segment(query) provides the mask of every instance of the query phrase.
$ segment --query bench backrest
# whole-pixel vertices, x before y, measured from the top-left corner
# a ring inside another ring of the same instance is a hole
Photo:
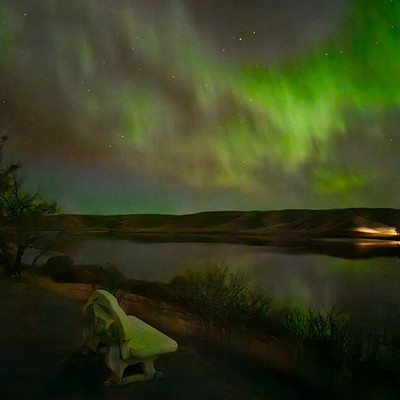
[[[124,341],[132,339],[133,335],[132,329],[131,329],[127,315],[119,305],[117,299],[112,294],[105,290],[101,289],[96,289],[90,296],[84,308],[84,310],[90,306],[92,306],[94,315],[97,334],[105,334],[112,339],[119,339],[120,341]]]

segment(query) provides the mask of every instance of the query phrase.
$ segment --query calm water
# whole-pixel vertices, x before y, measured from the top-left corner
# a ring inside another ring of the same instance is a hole
[[[388,302],[400,304],[400,259],[396,257],[383,257],[348,259],[318,254],[294,254],[288,254],[287,250],[275,247],[212,243],[142,243],[126,240],[99,237],[87,240],[71,254],[76,264],[103,264],[110,263],[117,266],[119,270],[129,277],[142,280],[168,282],[175,276],[183,273],[186,267],[196,265],[200,268],[205,268],[211,262],[226,260],[231,270],[244,271],[249,277],[251,284],[258,285],[273,295],[276,302],[286,302],[297,305],[312,305],[317,307],[328,308],[339,301],[350,307],[362,307],[378,308]],[[340,243],[334,243],[337,249],[344,247]]]

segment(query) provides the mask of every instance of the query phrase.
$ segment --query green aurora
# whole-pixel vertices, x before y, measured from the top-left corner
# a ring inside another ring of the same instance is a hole
[[[329,36],[273,61],[257,54],[250,60],[230,58],[230,51],[258,39],[257,26],[232,38],[233,45],[220,48],[213,37],[197,27],[184,1],[171,1],[168,7],[146,9],[136,2],[71,1],[68,6],[69,16],[65,16],[66,6],[55,7],[50,0],[40,0],[34,10],[27,2],[4,1],[0,2],[1,17],[0,42],[2,75],[4,92],[1,116],[4,130],[14,139],[12,154],[27,165],[27,185],[39,185],[43,193],[57,198],[68,212],[107,213],[142,212],[184,212],[230,208],[244,209],[352,207],[398,207],[397,169],[399,152],[400,90],[400,2],[367,0],[348,2],[338,25]],[[60,173],[73,193],[68,196],[59,179]],[[38,161],[38,148],[48,153]],[[80,174],[83,165],[94,172]],[[58,160],[62,163],[69,161],[55,168],[50,167]],[[81,187],[73,177],[82,176]],[[84,179],[97,182],[89,185]]]

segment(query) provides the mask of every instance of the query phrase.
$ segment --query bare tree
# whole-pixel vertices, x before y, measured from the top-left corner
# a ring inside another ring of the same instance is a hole
[[[58,212],[58,206],[56,202],[47,202],[41,199],[39,192],[33,194],[25,193],[21,187],[21,181],[18,177],[17,173],[22,165],[18,163],[8,163],[3,161],[3,151],[4,145],[8,138],[7,136],[2,136],[0,143],[0,233],[0,263],[7,275],[13,275],[20,276],[22,256],[28,247],[38,247],[38,236],[37,232],[27,228],[23,221],[28,217],[33,215],[50,214]]]

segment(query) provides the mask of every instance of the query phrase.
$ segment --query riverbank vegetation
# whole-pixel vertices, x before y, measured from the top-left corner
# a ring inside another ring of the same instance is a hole
[[[338,396],[344,393],[353,393],[355,398],[361,398],[358,394],[363,393],[366,398],[377,398],[368,394],[384,394],[382,398],[395,398],[400,392],[399,376],[400,370],[400,309],[398,305],[388,304],[379,314],[373,311],[356,313],[337,305],[326,311],[316,309],[278,306],[270,296],[259,288],[251,285],[245,273],[232,270],[226,262],[210,263],[205,265],[191,264],[181,276],[175,277],[169,284],[139,281],[125,278],[114,266],[74,266],[65,262],[62,275],[58,274],[55,278],[59,281],[83,281],[107,288],[120,298],[126,292],[151,298],[155,302],[165,302],[200,320],[208,333],[208,340],[212,340],[216,332],[223,332],[223,337],[228,338],[239,333],[243,337],[268,341],[273,347],[288,350],[295,364],[294,369],[296,378],[324,392],[331,392]],[[57,271],[56,260],[50,261],[44,269],[47,275]]]
[[[399,393],[400,387],[398,380],[400,372],[400,346],[399,348],[400,330],[391,330],[389,320],[384,316],[374,317],[370,324],[364,324],[359,315],[334,308],[326,312],[313,309],[286,308],[281,321],[285,329],[286,335],[286,343],[290,343],[295,353],[303,373],[308,374],[312,373],[313,379],[318,380],[321,386],[329,384],[334,392],[339,389],[348,393],[356,391],[358,396],[362,391],[367,398],[379,398],[374,396],[388,392]],[[373,393],[373,397],[368,397]]]
[[[237,328],[246,329],[256,328],[261,329],[268,329],[268,322],[270,318],[271,303],[272,299],[258,287],[249,287],[249,278],[242,272],[232,272],[226,261],[211,263],[207,266],[195,266],[187,268],[184,275],[175,277],[168,286],[168,292],[171,297],[180,304],[189,309],[201,318],[205,324],[210,325],[217,323],[222,327],[233,329]]]
[[[395,390],[400,389],[397,378],[400,374],[400,326],[396,323],[400,318],[400,308],[394,304],[387,305],[380,315],[357,313],[341,308],[339,304],[326,311],[311,308],[283,307],[275,305],[272,298],[259,288],[251,286],[245,274],[241,272],[232,272],[225,262],[188,268],[183,276],[175,278],[169,286],[169,291],[181,304],[194,312],[208,324],[217,324],[223,329],[237,330],[268,335],[277,346],[288,346],[295,357],[302,373],[321,380],[320,385],[331,384],[333,389],[337,385],[350,391],[353,384],[362,385],[370,380],[370,385],[375,385],[380,390],[385,387]]]

